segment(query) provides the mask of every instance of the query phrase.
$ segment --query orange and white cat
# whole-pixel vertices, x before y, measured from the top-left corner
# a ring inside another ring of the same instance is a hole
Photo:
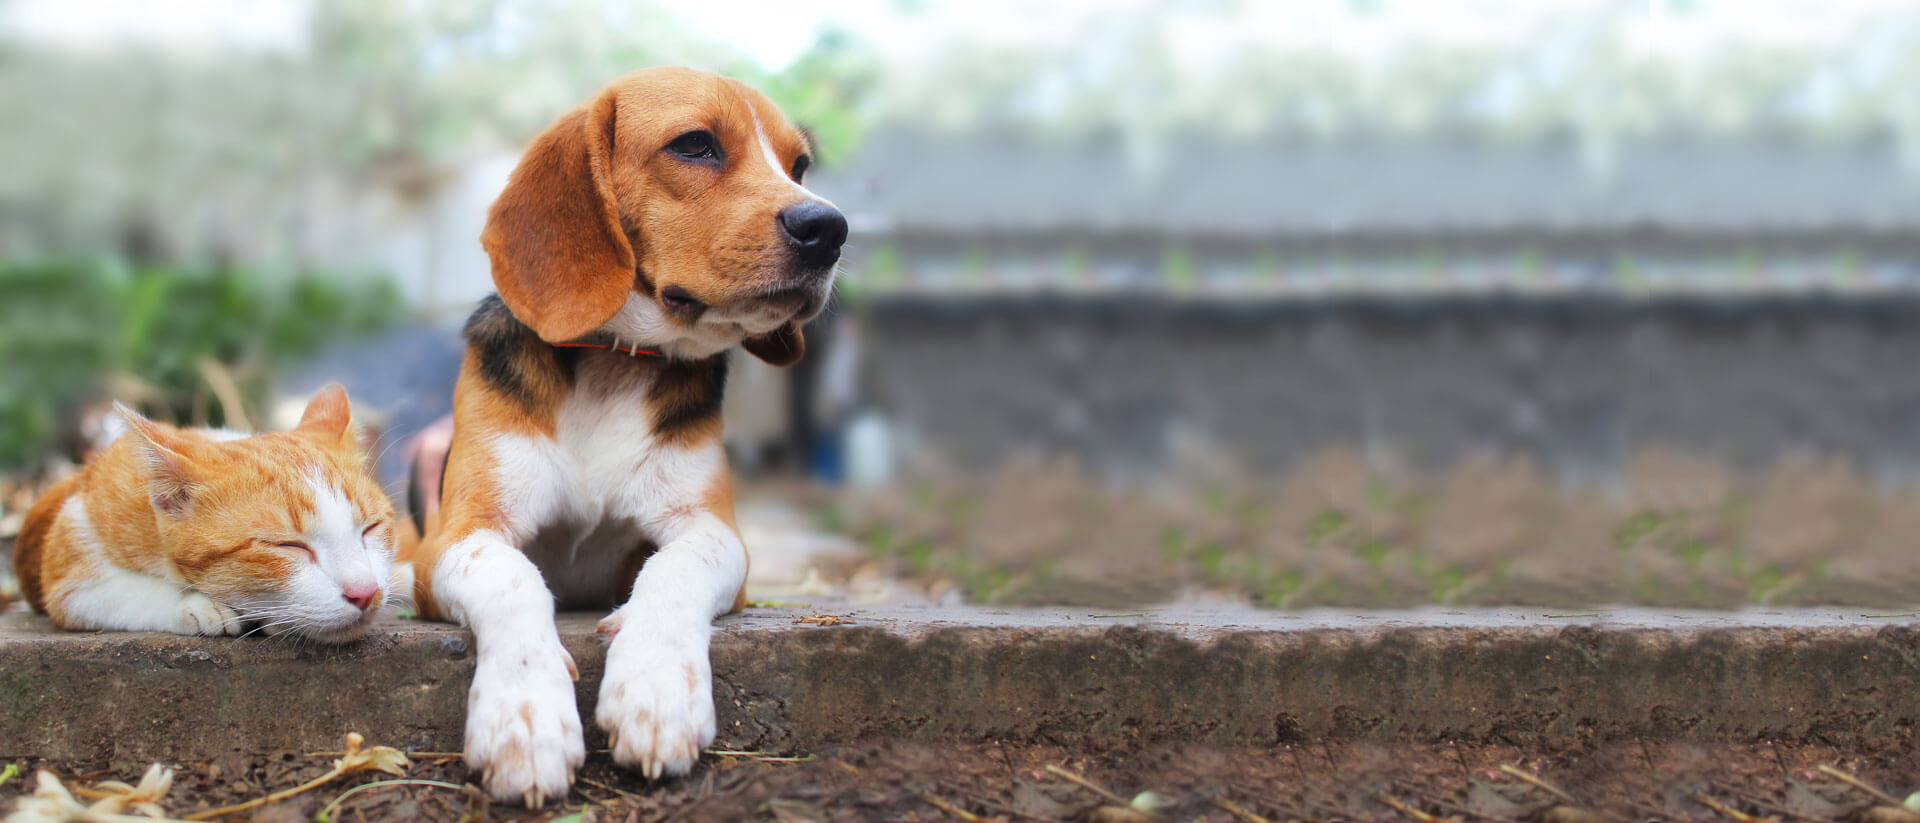
[[[311,399],[298,426],[290,432],[247,436],[220,430],[181,429],[151,421],[122,406],[115,406],[130,429],[75,474],[47,491],[29,511],[14,551],[14,570],[28,602],[64,629],[153,630],[196,635],[238,635],[248,627],[270,634],[289,634],[326,642],[342,642],[360,637],[386,597],[395,541],[395,519],[389,499],[370,475],[343,388],[332,383]]]

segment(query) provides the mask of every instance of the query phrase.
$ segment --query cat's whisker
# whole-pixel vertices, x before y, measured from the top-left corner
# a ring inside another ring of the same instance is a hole
[[[258,631],[269,637],[275,637],[275,631],[272,629],[277,629],[283,625],[291,625],[296,622],[296,618],[280,618],[280,620],[271,620],[271,622],[259,623],[259,627],[252,631]]]
[[[272,633],[270,630],[281,626],[298,624],[297,618],[291,617],[287,617],[275,621],[264,623],[245,634],[240,636],[244,637],[255,632],[262,632],[267,637],[278,637],[282,635]]]
[[[393,586],[389,585],[383,592],[383,608],[390,610],[403,608],[413,611],[414,603],[412,586]]]
[[[269,622],[288,617],[297,616],[299,610],[291,607],[284,608],[262,613],[255,615],[256,619]]]
[[[369,465],[377,466],[382,459],[394,448],[399,445],[403,438],[393,438],[383,445],[378,454],[373,459],[369,461]]]
[[[282,599],[275,599],[252,605],[243,611],[243,619],[258,625],[239,636],[246,637],[258,633],[273,637],[273,630],[285,625],[297,623],[301,609],[298,603]]]

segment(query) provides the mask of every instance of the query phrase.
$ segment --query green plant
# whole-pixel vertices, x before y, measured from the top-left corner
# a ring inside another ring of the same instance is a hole
[[[394,324],[406,310],[396,288],[386,279],[309,273],[283,278],[230,268],[131,267],[97,260],[0,261],[0,402],[0,468],[29,467],[61,431],[63,418],[93,397],[107,392],[164,418],[196,424],[225,425],[262,399],[274,368],[310,353],[330,339],[371,333]],[[242,409],[227,408],[236,399]]]
[[[1186,291],[1198,286],[1198,273],[1197,266],[1189,249],[1181,245],[1172,245],[1164,250],[1161,262],[1162,275],[1167,286],[1176,291]]]

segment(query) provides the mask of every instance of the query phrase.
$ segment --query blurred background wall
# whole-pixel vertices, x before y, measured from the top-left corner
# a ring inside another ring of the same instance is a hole
[[[839,303],[809,331],[815,356],[788,373],[741,364],[729,400],[730,444],[745,471],[878,488],[937,470],[984,474],[1034,455],[1068,459],[1094,483],[1181,484],[1198,472],[1283,476],[1350,452],[1367,471],[1446,472],[1481,455],[1522,461],[1552,484],[1631,495],[1643,455],[1664,450],[1754,477],[1797,459],[1838,459],[1866,495],[1911,486],[1920,468],[1920,248],[1920,6],[1886,1],[1203,0],[773,3],[456,0],[122,1],[0,0],[0,312],[0,447],[9,466],[36,467],[103,396],[136,394],[183,421],[259,420],[324,379],[341,378],[394,439],[444,413],[459,348],[453,329],[491,284],[477,238],[487,207],[530,136],[624,70],[674,62],[735,74],[764,89],[817,136],[818,162],[809,182],[853,220]]]

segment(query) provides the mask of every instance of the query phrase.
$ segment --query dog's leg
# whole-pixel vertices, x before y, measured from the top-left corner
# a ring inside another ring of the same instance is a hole
[[[604,679],[596,710],[597,724],[607,733],[615,761],[651,778],[687,773],[716,734],[709,651],[713,617],[730,611],[742,586],[746,570],[746,552],[731,522],[731,502],[727,499],[723,513],[705,509],[671,520],[661,534],[661,547],[641,567],[629,601],[603,621],[603,631],[611,636]]]
[[[480,528],[442,544],[444,548],[416,561],[417,588],[424,612],[465,624],[475,634],[477,663],[469,694],[464,749],[467,766],[481,773],[486,790],[499,801],[523,801],[530,809],[564,797],[585,754],[573,683],[578,677],[573,660],[561,645],[554,620],[554,601],[535,565],[496,531]]]

